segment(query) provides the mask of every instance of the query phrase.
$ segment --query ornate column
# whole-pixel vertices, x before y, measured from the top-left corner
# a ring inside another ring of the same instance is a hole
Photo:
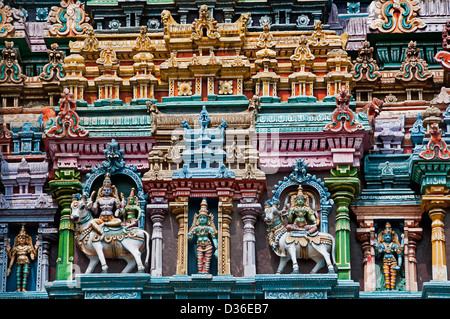
[[[244,276],[252,276],[256,275],[256,251],[255,244],[256,240],[255,235],[255,224],[257,220],[258,216],[261,212],[261,204],[257,202],[256,198],[242,198],[240,203],[237,206],[239,212],[242,218],[244,224],[243,245],[243,256]]]
[[[450,157],[450,152],[445,141],[441,139],[442,131],[439,127],[438,123],[432,123],[427,130],[429,132],[430,138],[425,150],[418,154],[414,154],[411,176],[412,180],[421,186],[420,190],[422,195],[421,207],[427,212],[432,221],[431,225],[432,261],[432,276],[433,280],[444,281],[448,280],[447,271],[445,246],[444,219],[446,214],[446,210],[450,205],[449,186],[450,182],[448,176],[450,169],[450,164],[448,160]]]
[[[178,232],[178,248],[177,261],[176,274],[187,275],[187,268],[188,256],[187,252],[188,248],[187,243],[188,221],[188,197],[184,196],[180,196],[173,201],[169,203],[169,207],[172,213],[176,215],[179,227]]]
[[[336,218],[336,258],[338,269],[338,278],[344,280],[351,280],[350,251],[350,228],[349,205],[353,200],[355,195],[360,192],[360,181],[357,176],[357,169],[348,165],[337,165],[336,167],[331,169],[331,178],[324,178],[325,186],[329,189],[332,198],[337,205]]]
[[[444,219],[446,214],[446,210],[450,205],[450,196],[445,195],[450,190],[446,187],[442,186],[430,186],[425,189],[425,193],[422,197],[422,207],[428,214],[431,220],[431,232],[432,254],[432,276],[433,280],[445,281],[448,280],[447,271],[445,246]]]
[[[49,265],[50,241],[53,241],[59,231],[55,228],[50,228],[48,224],[44,223],[40,223],[38,230],[39,242],[41,243],[39,247],[38,254],[38,265],[37,270],[36,291],[45,291],[45,284],[49,279]]]
[[[70,206],[72,201],[72,195],[78,193],[82,190],[82,185],[80,181],[80,172],[74,168],[63,168],[59,169],[55,169],[55,179],[48,182],[52,195],[56,200],[60,208],[61,206],[61,213],[59,228],[59,243],[57,263],[56,274],[56,280],[68,280],[72,279],[74,243],[73,238],[74,225],[70,219],[71,210]]]
[[[218,217],[218,242],[219,248],[218,265],[218,275],[231,275],[230,260],[230,235],[229,226],[231,222],[233,209],[232,198],[227,196],[219,196]]]
[[[7,242],[8,238],[8,225],[7,223],[4,223],[0,224],[0,292],[6,292],[7,271],[8,265],[8,255],[6,249]]]
[[[163,235],[162,231],[163,231],[162,223],[164,220],[169,209],[169,206],[166,199],[162,198],[153,198],[151,203],[147,205],[147,211],[153,224],[153,229],[151,238],[152,244],[151,264],[151,268],[150,272],[152,276],[162,276],[162,267],[163,261],[162,257],[163,253]]]

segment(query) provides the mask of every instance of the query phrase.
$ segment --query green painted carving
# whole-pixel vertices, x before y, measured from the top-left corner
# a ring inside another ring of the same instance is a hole
[[[331,169],[331,177],[324,179],[325,185],[329,190],[332,198],[337,206],[336,215],[336,260],[338,268],[338,278],[344,280],[351,280],[350,252],[350,228],[349,205],[354,199],[356,194],[360,193],[360,187],[361,183],[357,175],[357,169],[352,167],[349,165],[337,165],[336,167]]]
[[[56,280],[69,280],[72,278],[73,262],[73,249],[74,245],[73,238],[73,231],[74,227],[70,217],[71,210],[70,207],[72,200],[72,195],[80,192],[82,188],[82,185],[80,181],[80,172],[73,168],[69,168],[65,169],[55,169],[55,179],[48,182],[52,195],[57,201],[59,206],[62,208],[59,229],[59,239],[58,256],[56,268]]]

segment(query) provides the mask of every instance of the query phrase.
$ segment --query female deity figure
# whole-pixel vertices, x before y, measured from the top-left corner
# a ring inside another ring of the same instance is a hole
[[[10,242],[9,238],[6,249],[10,260],[10,264],[7,271],[7,276],[9,276],[13,265],[15,261],[17,261],[16,280],[17,292],[26,292],[26,288],[29,274],[30,270],[30,259],[34,260],[38,252],[39,242],[38,236],[36,239],[36,243],[33,247],[32,238],[27,234],[25,230],[25,226],[22,226],[21,230],[15,238],[14,246],[11,250],[10,246]]]
[[[126,206],[122,209],[122,216],[124,220],[126,228],[129,228],[138,226],[139,220],[141,216],[142,212],[142,210],[139,205],[139,200],[137,196],[135,194],[135,190],[136,189],[132,188],[129,197],[127,198],[127,202]]]
[[[114,227],[120,227],[122,222],[119,216],[120,211],[124,205],[120,200],[117,193],[117,188],[111,184],[111,181],[109,173],[107,173],[102,186],[99,190],[99,194],[95,201],[91,201],[95,194],[95,191],[93,191],[90,197],[91,204],[90,208],[93,213],[96,214],[100,213],[99,218],[94,219],[91,224],[92,228],[103,238],[104,234],[103,226]]]
[[[287,213],[288,224],[286,227],[288,231],[293,231],[306,230],[309,236],[314,236],[318,234],[318,229],[317,225],[318,221],[316,218],[314,210],[310,208],[309,204],[309,200],[308,196],[303,194],[302,187],[303,186],[299,185],[297,193],[298,194],[294,196],[294,200],[292,204]]]
[[[193,223],[188,233],[188,239],[192,241],[193,235],[197,235],[197,261],[198,273],[203,274],[208,274],[210,270],[210,263],[213,251],[213,245],[216,250],[215,255],[216,259],[218,255],[218,241],[216,237],[217,231],[214,225],[213,214],[208,212],[206,199],[203,199],[201,203],[199,212],[195,214]],[[210,238],[210,236],[212,240],[212,244]]]
[[[377,242],[374,246],[376,255],[383,256],[382,263],[383,267],[383,271],[385,279],[385,286],[386,290],[395,290],[396,287],[397,273],[400,269],[402,264],[402,254],[404,243],[400,243],[398,239],[398,235],[393,231],[389,222],[385,223],[385,229],[378,234]]]

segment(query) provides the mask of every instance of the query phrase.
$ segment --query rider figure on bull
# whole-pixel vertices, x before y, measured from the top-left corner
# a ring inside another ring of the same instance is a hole
[[[95,201],[91,201],[95,194],[95,190],[91,195],[90,198],[92,205],[90,209],[96,215],[100,210],[100,214],[98,218],[93,220],[91,224],[92,228],[103,238],[104,234],[103,226],[114,227],[121,227],[122,220],[117,217],[121,209],[124,205],[120,200],[117,194],[117,188],[111,184],[111,180],[109,174],[107,172],[102,186],[99,190],[99,194]]]
[[[294,195],[294,201],[292,205],[287,212],[287,216],[288,224],[286,227],[288,231],[300,231],[305,230],[309,236],[316,236],[318,233],[318,229],[317,225],[318,221],[315,215],[314,210],[310,208],[309,203],[309,199],[307,195],[303,194],[303,190],[301,185],[299,185],[297,195]]]

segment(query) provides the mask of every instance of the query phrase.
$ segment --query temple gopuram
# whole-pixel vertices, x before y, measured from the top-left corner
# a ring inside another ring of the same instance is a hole
[[[0,299],[429,299],[450,298],[450,270],[446,266],[450,221],[446,216],[450,203],[450,2],[442,0],[380,0],[368,1],[286,0],[185,1],[71,0],[0,0]]]

